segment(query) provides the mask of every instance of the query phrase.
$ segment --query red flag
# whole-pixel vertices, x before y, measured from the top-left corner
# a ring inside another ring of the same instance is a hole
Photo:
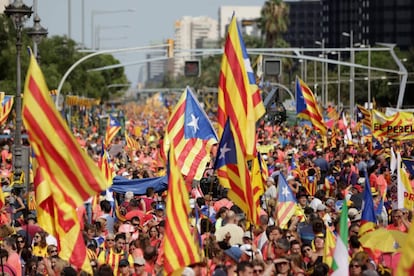
[[[201,180],[207,164],[210,160],[210,150],[213,144],[217,144],[217,138],[213,127],[207,116],[202,109],[197,100],[189,88],[186,89],[180,98],[169,119],[166,132],[164,139],[164,151],[167,153],[170,147],[174,147],[176,156],[177,163],[180,169],[182,174],[186,176],[186,181],[192,182],[194,178],[196,180]]]
[[[244,155],[253,158],[255,154],[255,149],[256,143],[255,139],[256,129],[256,122],[265,112],[264,106],[250,62],[241,33],[237,25],[237,21],[234,15],[228,28],[228,32],[224,48],[219,79],[218,96],[218,110],[219,138],[222,134],[228,117],[236,132],[235,135],[240,142],[241,149]]]
[[[23,121],[28,133],[31,146],[35,154],[38,165],[35,178],[36,200],[38,204],[38,217],[39,225],[57,238],[60,249],[60,258],[67,260],[77,267],[86,271],[91,272],[90,264],[87,258],[86,251],[75,209],[91,196],[105,189],[105,181],[103,175],[85,151],[81,149],[65,122],[55,107],[50,95],[42,73],[35,59],[32,54],[26,79],[23,106]]]
[[[198,247],[193,235],[191,233],[188,217],[191,210],[189,204],[189,194],[185,183],[175,158],[176,154],[174,152],[175,148],[171,146],[169,156],[169,166],[168,189],[166,204],[166,219],[165,232],[163,246],[165,256],[164,265],[165,272],[170,275],[175,272],[177,276],[180,275],[176,272],[191,264],[197,263],[201,261]]]

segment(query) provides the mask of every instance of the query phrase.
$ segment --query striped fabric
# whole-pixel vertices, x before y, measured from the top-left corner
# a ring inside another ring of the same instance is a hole
[[[181,96],[170,117],[168,122],[166,134],[164,138],[164,149],[166,157],[169,149],[173,146],[176,156],[177,163],[182,174],[186,176],[186,182],[190,183],[194,180],[200,180],[203,176],[207,164],[210,160],[210,150],[213,144],[217,143],[217,137],[214,128],[193,94],[188,86]]]
[[[188,216],[191,210],[189,204],[189,194],[175,157],[175,148],[171,146],[169,153],[169,166],[168,191],[166,201],[166,219],[165,232],[163,244],[164,260],[164,269],[168,276],[176,272],[179,276],[178,271],[191,264],[197,263],[201,261],[198,247],[194,237],[191,233]]]
[[[121,129],[121,125],[117,119],[111,115],[109,115],[107,123],[106,133],[105,134],[104,143],[105,147],[109,147],[113,139],[117,134],[120,129]]]
[[[237,140],[235,132],[230,122],[230,119],[228,119],[225,126],[223,134],[220,141],[215,165],[215,169],[220,183],[224,188],[228,188],[228,198],[245,212],[247,220],[254,223],[257,223],[257,207],[254,202],[253,189],[251,182],[250,175],[245,158],[243,155],[240,144]]]
[[[105,179],[93,161],[79,145],[61,116],[56,109],[49,93],[42,73],[32,54],[26,79],[23,106],[23,121],[28,133],[31,146],[35,154],[38,165],[35,178],[36,201],[38,205],[38,222],[42,228],[57,238],[61,258],[67,260],[72,264],[86,271],[91,272],[90,264],[87,258],[86,250],[75,210],[76,207],[82,205],[87,198],[105,189]]]
[[[127,131],[125,131],[125,138],[126,144],[129,150],[135,151],[139,149],[140,147],[138,141],[136,140],[132,137],[128,135]]]
[[[223,54],[219,78],[218,97],[218,110],[219,138],[222,135],[227,118],[230,118],[231,123],[234,127],[235,133],[240,144],[243,154],[253,158],[255,154],[255,148],[256,144],[255,139],[256,127],[256,123],[258,119],[265,114],[265,109],[255,78],[240,30],[237,25],[236,17],[234,15],[229,26]]]
[[[318,104],[311,90],[301,79],[297,77],[296,82],[296,110],[298,117],[306,120],[310,121],[315,129],[318,130],[321,135],[325,135],[327,131],[327,128],[324,121]]]
[[[5,199],[4,195],[1,184],[0,187],[0,210],[5,204]]]
[[[0,92],[0,100],[1,104],[0,111],[0,125],[1,125],[5,124],[12,109],[14,101],[14,97],[12,96],[5,95],[5,93],[4,92]]]
[[[115,176],[116,175],[112,164],[108,153],[106,150],[102,149],[102,153],[103,153],[98,163],[98,165],[101,171],[104,176],[106,181],[106,185],[105,189],[108,189],[113,183],[113,179]]]
[[[287,228],[287,225],[292,216],[295,214],[296,208],[295,209],[296,203],[296,199],[283,174],[279,174],[278,183],[278,194],[276,208],[276,214],[278,226],[283,229]]]
[[[357,117],[356,118],[357,122],[361,122],[363,125],[367,126],[371,131],[372,125],[371,112],[364,107],[360,105],[356,105],[356,113]]]
[[[330,270],[331,270],[333,261],[334,252],[336,244],[336,237],[332,231],[329,227],[326,227],[326,234],[324,248],[323,263],[327,264]]]
[[[363,195],[363,206],[362,210],[360,227],[358,235],[361,236],[368,232],[375,230],[377,223],[377,221],[374,206],[369,179],[367,172],[365,172],[365,185]]]
[[[252,223],[258,225],[259,221],[260,213],[260,199],[264,192],[264,184],[267,179],[263,180],[262,175],[262,168],[259,162],[260,155],[258,155],[258,157],[253,159],[252,161],[251,176],[251,184],[252,188],[253,202],[252,200],[253,206],[248,207],[252,210]]]

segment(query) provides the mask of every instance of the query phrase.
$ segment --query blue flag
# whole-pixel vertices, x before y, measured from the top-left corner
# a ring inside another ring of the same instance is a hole
[[[403,162],[407,169],[410,174],[410,175],[414,176],[414,160],[410,159],[403,159]]]

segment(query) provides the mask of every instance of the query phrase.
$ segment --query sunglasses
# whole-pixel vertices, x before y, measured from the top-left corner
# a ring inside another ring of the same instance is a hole
[[[22,243],[22,244],[26,242],[23,240],[19,240],[16,242],[21,243]]]
[[[57,253],[59,251],[55,250],[53,250],[48,253],[50,254]]]
[[[140,225],[138,224],[131,224],[135,227],[138,227]]]
[[[309,248],[304,249],[302,252],[304,253],[309,252],[312,250]]]
[[[261,269],[259,270],[255,270],[252,272],[257,273],[263,273],[263,270]]]
[[[357,264],[352,264],[348,267],[353,268],[358,268],[361,266]]]
[[[109,243],[109,241],[113,242],[115,240],[113,239],[106,239],[106,241],[108,241]]]

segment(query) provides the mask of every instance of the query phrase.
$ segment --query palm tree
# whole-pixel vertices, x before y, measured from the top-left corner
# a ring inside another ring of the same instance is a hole
[[[268,48],[272,48],[276,46],[277,42],[281,35],[287,31],[288,27],[288,23],[289,7],[285,4],[283,0],[269,0],[265,2],[263,7],[261,11],[260,25],[262,33],[265,38],[265,46]]]

